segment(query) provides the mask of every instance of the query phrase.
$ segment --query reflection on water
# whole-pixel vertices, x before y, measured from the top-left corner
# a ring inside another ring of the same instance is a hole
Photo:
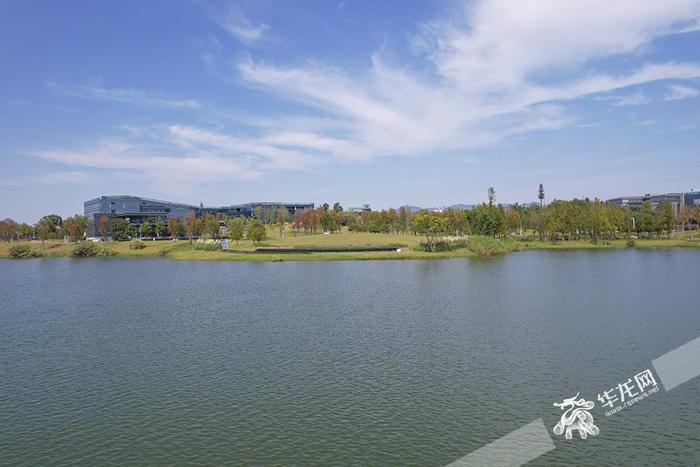
[[[699,301],[700,250],[627,250],[615,251],[527,252],[486,260],[352,262],[211,263],[152,260],[90,260],[56,259],[1,262],[0,355],[0,451],[3,461],[13,464],[84,463],[170,463],[443,465],[540,417],[551,431],[561,416],[554,404],[579,393],[587,399],[650,366],[650,360],[700,335]],[[668,393],[662,391],[610,417],[595,413],[599,436],[568,440],[554,436],[557,449],[534,461],[532,465],[697,464],[700,441],[700,382],[693,380]]]

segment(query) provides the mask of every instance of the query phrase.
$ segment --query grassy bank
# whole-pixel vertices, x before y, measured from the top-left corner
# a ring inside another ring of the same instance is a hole
[[[614,248],[630,248],[627,239],[601,241],[596,244],[583,240],[553,242],[505,240],[483,237],[472,237],[465,241],[460,241],[454,249],[447,251],[429,252],[423,251],[420,244],[423,238],[408,234],[380,234],[343,232],[330,235],[295,235],[289,232],[279,239],[279,231],[269,230],[269,240],[254,245],[251,241],[231,242],[230,248],[236,252],[201,250],[186,240],[172,241],[144,241],[140,249],[131,248],[129,242],[115,242],[101,243],[100,247],[114,251],[116,257],[140,258],[161,256],[177,260],[228,261],[295,261],[350,260],[430,259],[491,256],[524,250],[607,249]],[[28,245],[43,257],[71,256],[75,245],[56,241],[32,241],[22,243]],[[635,239],[634,248],[700,247],[700,240],[670,239]],[[364,247],[398,247],[401,251],[293,252],[276,253],[272,252],[256,253],[255,248],[337,249],[342,248],[358,249]],[[18,243],[0,243],[0,258],[10,258],[10,248]]]

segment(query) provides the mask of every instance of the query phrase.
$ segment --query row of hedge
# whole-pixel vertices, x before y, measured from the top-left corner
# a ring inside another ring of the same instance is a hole
[[[522,249],[522,244],[510,238],[499,238],[484,236],[471,236],[467,239],[447,240],[437,240],[431,244],[427,242],[420,242],[417,248],[419,251],[434,252],[441,252],[452,251],[460,249],[466,249],[474,253],[479,256],[491,256],[503,254]]]
[[[95,243],[89,242],[83,242],[76,245],[71,253],[74,257],[107,257],[117,255],[117,252],[106,246],[101,246]],[[42,252],[37,250],[29,245],[25,244],[13,245],[9,250],[9,254],[10,258],[19,259],[37,258],[43,256]]]

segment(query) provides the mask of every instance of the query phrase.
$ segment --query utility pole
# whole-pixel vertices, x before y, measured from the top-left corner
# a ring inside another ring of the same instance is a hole
[[[541,207],[542,207],[544,202],[545,196],[544,188],[542,183],[540,183],[539,186],[538,199],[539,197]]]

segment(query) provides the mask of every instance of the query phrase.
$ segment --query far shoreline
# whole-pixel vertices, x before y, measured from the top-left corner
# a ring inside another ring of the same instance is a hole
[[[674,239],[621,239],[602,241],[595,244],[587,240],[576,240],[552,242],[515,240],[510,242],[506,250],[481,254],[465,248],[437,252],[417,251],[416,246],[421,239],[414,236],[411,243],[407,243],[404,238],[397,239],[404,241],[394,248],[397,243],[396,236],[377,234],[374,242],[360,244],[356,243],[343,245],[349,248],[382,248],[384,251],[346,251],[294,252],[294,246],[283,245],[284,252],[274,253],[268,251],[281,246],[269,244],[262,245],[265,252],[255,252],[256,245],[249,244],[231,245],[236,251],[199,249],[196,242],[191,243],[187,240],[169,241],[144,241],[145,246],[141,249],[129,249],[130,242],[99,242],[99,246],[110,249],[110,255],[104,258],[166,258],[179,261],[247,262],[325,261],[410,260],[469,258],[482,258],[505,255],[513,252],[526,251],[555,251],[676,248],[700,248],[700,240]],[[74,257],[71,252],[76,245],[48,241],[42,246],[40,241],[2,243],[0,247],[0,259],[12,259],[9,254],[10,247],[19,244],[28,245],[40,254],[39,258]],[[312,249],[313,245],[303,244],[305,240],[316,240],[311,238],[297,237],[298,249]],[[316,245],[315,248],[329,249],[329,247]],[[390,251],[388,245],[392,245]]]

